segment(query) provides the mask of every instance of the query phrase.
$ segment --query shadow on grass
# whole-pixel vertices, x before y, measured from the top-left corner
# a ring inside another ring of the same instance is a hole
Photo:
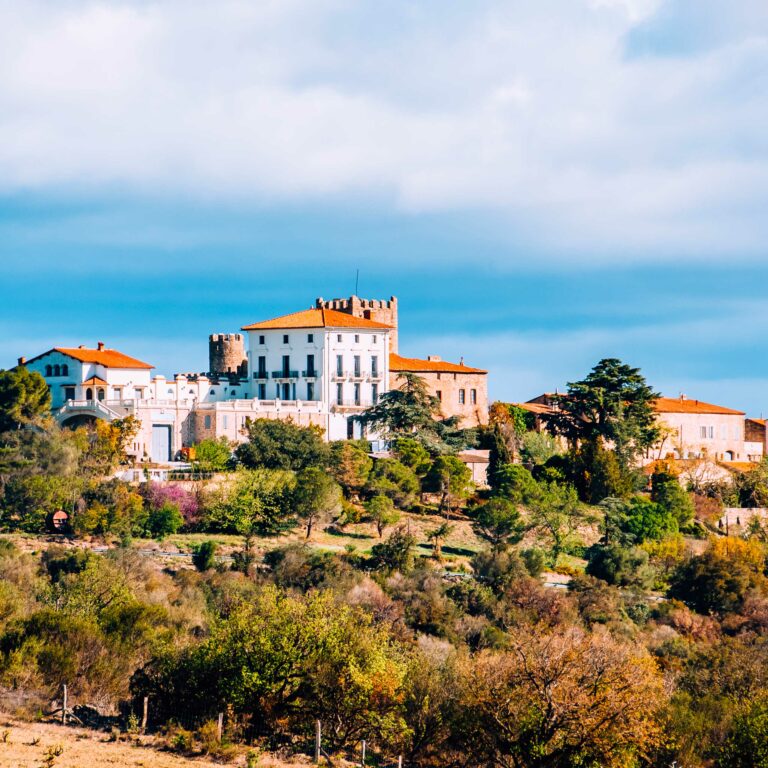
[[[477,550],[462,547],[446,545],[443,545],[441,549],[442,553],[448,555],[471,557],[476,554]],[[433,552],[434,550],[434,545],[426,543],[418,543],[417,547]]]
[[[369,540],[377,538],[370,534],[359,533],[340,530],[338,529],[331,528],[324,530],[328,535],[347,538],[363,540]]]

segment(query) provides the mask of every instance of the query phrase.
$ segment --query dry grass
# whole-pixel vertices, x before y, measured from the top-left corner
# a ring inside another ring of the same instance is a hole
[[[43,765],[48,750],[59,746],[63,748],[61,754],[53,759],[52,765],[56,768],[104,768],[115,766],[124,766],[128,768],[211,768],[223,765],[206,758],[189,758],[161,751],[153,737],[141,737],[131,742],[110,740],[107,734],[86,729],[43,723],[28,723],[0,715],[0,768],[38,768]],[[294,762],[285,762],[264,754],[256,763],[261,768],[293,768],[311,763],[308,758],[298,759]],[[242,747],[230,765],[235,766],[245,766],[247,749]]]

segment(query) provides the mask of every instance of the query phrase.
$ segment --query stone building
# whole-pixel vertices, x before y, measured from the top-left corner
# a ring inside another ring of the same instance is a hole
[[[438,356],[430,356],[425,360],[413,358],[406,358],[392,353],[390,357],[390,371],[393,381],[392,386],[396,388],[399,375],[405,373],[414,373],[425,381],[430,391],[440,401],[442,417],[446,418],[455,416],[459,418],[462,429],[488,423],[488,412],[487,371],[467,366],[461,362],[457,364],[444,361]]]
[[[321,297],[316,299],[315,308],[320,309],[328,309],[351,315],[355,317],[382,323],[390,328],[389,345],[390,352],[398,353],[398,302],[396,297],[392,296],[389,300],[373,299],[363,299],[353,294],[348,298],[333,299],[326,301]]]
[[[248,370],[248,364],[244,336],[238,332],[228,334],[213,334],[209,336],[209,374],[217,376],[233,376],[239,378],[247,378]]]

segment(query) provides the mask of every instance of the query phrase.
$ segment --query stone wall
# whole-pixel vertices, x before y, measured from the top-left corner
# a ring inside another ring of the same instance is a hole
[[[363,299],[353,294],[348,298],[325,300],[321,297],[316,299],[315,307],[319,309],[330,309],[354,316],[378,322],[391,326],[390,338],[390,352],[398,353],[398,302],[396,297],[392,296],[389,300],[373,299]]]
[[[234,375],[240,377],[247,377],[247,359],[244,336],[238,333],[231,334],[213,334],[209,336],[209,373],[217,375]]]

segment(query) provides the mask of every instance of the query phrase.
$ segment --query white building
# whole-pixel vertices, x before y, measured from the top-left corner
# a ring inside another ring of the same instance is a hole
[[[62,425],[74,426],[97,418],[109,421],[131,415],[140,422],[140,429],[129,451],[137,461],[171,462],[182,448],[206,439],[224,436],[234,442],[242,442],[247,419],[265,418],[288,419],[299,425],[320,427],[328,440],[362,437],[361,425],[353,418],[375,403],[389,387],[389,325],[328,309],[316,308],[245,326],[249,338],[248,379],[236,374],[176,374],[171,381],[162,376],[150,377],[153,366],[99,344],[96,349],[56,347],[28,361],[20,358],[19,363],[41,374],[51,388],[53,413]]]

